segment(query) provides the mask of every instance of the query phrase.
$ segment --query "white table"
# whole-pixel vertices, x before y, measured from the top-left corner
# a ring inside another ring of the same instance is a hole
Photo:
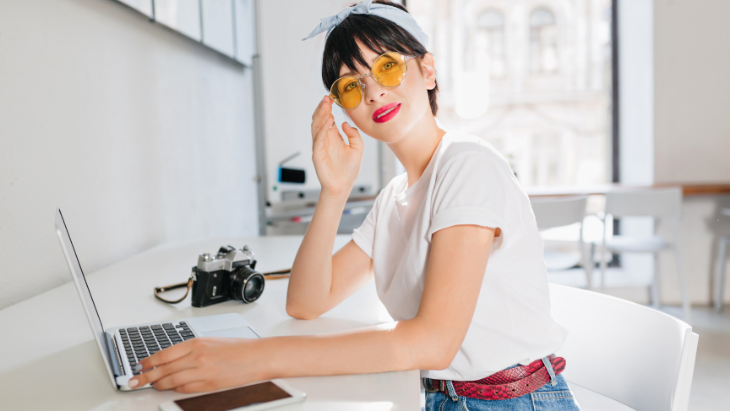
[[[154,299],[152,287],[185,281],[200,252],[216,252],[221,245],[231,244],[237,247],[248,244],[256,254],[259,271],[271,271],[290,267],[303,236],[271,236],[250,238],[218,238],[186,244],[160,246],[88,275],[87,279],[105,327],[235,312],[250,322],[263,337],[310,334],[346,330],[392,321],[379,300],[371,283],[319,319],[304,321],[292,319],[285,312],[286,280],[268,281],[261,299],[250,305],[230,301],[203,308],[191,308],[190,298],[176,305],[169,305]],[[156,410],[159,403],[188,396],[169,391],[160,392],[150,389],[121,393],[112,388],[73,283],[66,284],[0,311],[0,326],[3,331],[0,341],[0,408],[10,410],[52,409],[57,410]],[[279,410],[420,410],[419,371],[411,371],[358,375],[286,379],[291,385],[304,391],[309,397],[303,402]],[[351,237],[338,235],[335,248],[343,246]]]
[[[203,308],[191,308],[190,298],[174,306],[157,301],[152,294],[153,287],[185,281],[200,252],[216,252],[219,246],[229,244],[239,247],[247,243],[257,255],[257,270],[271,271],[290,267],[303,236],[270,236],[249,238],[219,238],[185,244],[160,246],[88,275],[87,279],[105,327],[235,312],[247,319],[262,336],[300,335],[347,330],[392,321],[378,299],[372,282],[319,319],[307,321],[294,320],[285,313],[286,280],[268,281],[262,297],[254,303],[247,305],[232,301]],[[73,283],[70,282],[0,311],[0,410],[157,410],[159,403],[189,396],[168,391],[160,392],[150,389],[122,393],[112,388]],[[419,371],[414,371],[328,377],[288,378],[290,384],[306,392],[309,397],[303,402],[277,410],[358,410],[391,411],[420,409],[420,388]],[[570,384],[583,410],[624,411],[628,408],[596,393]],[[338,236],[334,247],[339,248],[349,241],[350,236]]]

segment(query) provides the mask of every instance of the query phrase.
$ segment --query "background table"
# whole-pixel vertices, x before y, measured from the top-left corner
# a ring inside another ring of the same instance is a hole
[[[269,280],[260,299],[249,305],[231,301],[202,308],[191,308],[190,297],[175,306],[154,299],[152,288],[185,281],[200,252],[216,252],[221,245],[231,244],[239,248],[248,243],[256,255],[259,271],[270,271],[290,267],[303,236],[271,236],[249,238],[217,238],[193,243],[159,246],[91,274],[87,278],[104,326],[108,327],[234,312],[244,316],[263,337],[312,334],[348,330],[387,322],[392,320],[378,299],[372,282],[335,308],[318,319],[306,321],[292,319],[285,313],[286,280]],[[0,408],[11,410],[27,409],[82,410],[156,410],[159,403],[188,396],[169,391],[159,392],[151,389],[122,393],[112,388],[73,283],[66,284],[0,311]],[[324,377],[291,378],[286,380],[293,386],[306,392],[308,398],[303,402],[278,410],[420,410],[419,371],[415,371]],[[338,236],[335,248],[339,248],[349,241],[350,236]]]

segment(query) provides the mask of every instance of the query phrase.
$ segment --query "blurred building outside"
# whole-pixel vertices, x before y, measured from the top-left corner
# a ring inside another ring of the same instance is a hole
[[[406,6],[430,37],[429,50],[434,56],[440,93],[438,119],[447,128],[456,128],[482,137],[508,158],[522,186],[595,184],[609,182],[611,177],[611,0],[409,0]]]

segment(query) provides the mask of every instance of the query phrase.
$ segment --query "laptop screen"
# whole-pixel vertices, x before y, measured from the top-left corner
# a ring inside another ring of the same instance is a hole
[[[56,232],[58,236],[67,262],[72,276],[94,334],[97,344],[106,363],[105,364],[110,376],[116,385],[113,376],[109,368],[110,360],[108,352],[106,349],[106,340],[102,323],[91,294],[74,247],[60,209],[57,208],[55,226],[56,224]]]

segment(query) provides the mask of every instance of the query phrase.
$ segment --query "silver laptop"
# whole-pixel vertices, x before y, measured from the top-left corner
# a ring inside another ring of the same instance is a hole
[[[239,315],[234,313],[126,326],[122,327],[104,328],[87,283],[60,209],[56,213],[56,230],[71,273],[111,381],[115,389],[125,391],[133,390],[128,386],[128,381],[136,374],[132,369],[139,361],[161,350],[189,339],[202,336],[249,338],[260,338],[248,322]],[[152,387],[148,384],[135,389]]]

